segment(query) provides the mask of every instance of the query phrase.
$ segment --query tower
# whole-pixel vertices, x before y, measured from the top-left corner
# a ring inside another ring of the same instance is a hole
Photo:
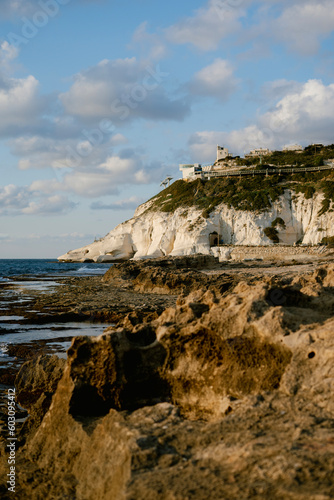
[[[217,159],[216,161],[218,162],[227,158],[229,153],[228,154],[228,149],[224,147],[219,147],[221,146],[217,145]]]

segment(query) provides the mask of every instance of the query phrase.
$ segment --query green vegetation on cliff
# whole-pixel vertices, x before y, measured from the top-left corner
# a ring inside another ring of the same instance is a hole
[[[279,243],[278,231],[275,227],[271,226],[264,229],[264,233],[269,239],[275,243]]]
[[[151,199],[152,204],[149,210],[159,210],[163,212],[172,212],[181,207],[187,208],[193,206],[201,210],[204,218],[208,218],[216,206],[223,203],[238,210],[251,211],[263,211],[271,208],[271,203],[275,201],[288,189],[298,193],[303,193],[306,199],[312,198],[315,192],[323,192],[325,197],[320,214],[326,212],[334,199],[334,171],[321,171],[318,172],[264,176],[260,175],[243,177],[219,178],[208,180],[199,179],[189,182],[178,180]]]
[[[322,166],[325,160],[334,159],[334,144],[329,146],[313,145],[307,146],[302,152],[288,151],[285,152],[281,151],[275,151],[270,155],[263,157],[263,163],[272,166],[285,166],[308,167],[314,167]],[[240,158],[237,162],[241,165],[256,165],[259,161],[258,157],[244,159]]]

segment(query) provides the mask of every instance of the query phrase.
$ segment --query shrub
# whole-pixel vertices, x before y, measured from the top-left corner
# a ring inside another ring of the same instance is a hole
[[[271,224],[272,227],[275,228],[278,226],[280,226],[280,228],[285,229],[286,229],[286,225],[283,219],[279,217],[275,219]]]
[[[202,217],[206,219],[208,219],[210,216],[210,210],[208,209],[204,209],[202,213]]]
[[[275,243],[279,243],[278,230],[273,227],[268,227],[264,229],[264,233],[269,239]]]
[[[189,182],[178,180],[152,198],[152,204],[148,210],[158,210],[170,213],[181,207],[185,209],[192,207],[199,209],[202,213],[203,217],[207,218],[217,205],[224,203],[230,208],[247,211],[265,211],[271,208],[272,204],[288,189],[297,193],[302,192],[306,198],[311,198],[316,191],[324,191],[325,197],[320,215],[324,213],[330,209],[330,200],[334,201],[334,171],[322,171],[308,174],[286,174],[265,176],[261,175],[242,177],[225,177],[208,180],[197,179]]]
[[[322,203],[322,207],[318,213],[318,216],[320,216],[327,212],[330,207],[331,203],[331,201],[330,200],[325,198]]]
[[[321,240],[321,244],[327,245],[331,248],[334,248],[334,236],[328,236],[330,237],[325,237]]]
[[[315,188],[312,186],[307,186],[304,192],[304,195],[306,199],[311,199],[313,196],[315,192]]]

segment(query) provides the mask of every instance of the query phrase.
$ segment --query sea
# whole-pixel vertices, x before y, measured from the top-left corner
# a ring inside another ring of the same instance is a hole
[[[78,263],[60,262],[55,259],[0,259],[0,281],[7,281],[14,276],[28,276],[48,279],[52,276],[60,277],[73,276],[89,276],[101,274],[104,274],[111,265],[104,263],[99,264],[95,263]]]
[[[72,337],[80,335],[100,335],[109,324],[94,321],[66,322],[66,323],[54,321],[46,324],[32,324],[25,322],[24,316],[18,316],[11,312],[18,306],[22,307],[27,313],[32,306],[29,292],[35,290],[45,293],[49,293],[56,287],[61,285],[57,282],[57,278],[95,276],[102,275],[110,268],[111,264],[101,263],[74,263],[60,262],[55,259],[0,259],[0,368],[15,367],[18,362],[17,358],[9,356],[8,349],[10,344],[24,344],[31,347],[42,341],[45,343],[46,348],[50,348],[52,352],[60,357],[66,358],[66,351],[70,346]]]

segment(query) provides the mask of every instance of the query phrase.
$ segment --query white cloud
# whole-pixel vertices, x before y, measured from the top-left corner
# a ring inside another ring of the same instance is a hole
[[[194,133],[190,136],[189,143],[190,152],[191,152],[192,161],[197,162],[204,163],[213,162],[216,158],[216,148],[217,144],[222,146],[226,146],[227,133],[223,132],[215,131],[201,131]],[[230,147],[230,144],[227,145]]]
[[[34,191],[30,187],[26,186],[21,187],[11,184],[0,188],[0,215],[47,215],[54,214],[58,215],[67,213],[73,209],[76,205],[63,195],[55,195],[47,196],[43,193]]]
[[[200,70],[199,72],[195,74],[189,85],[189,89],[193,94],[214,97],[221,101],[225,101],[236,89],[238,81],[235,77],[232,65],[227,61],[217,57],[213,63]]]
[[[306,56],[315,54],[319,51],[322,41],[328,37],[334,30],[334,17],[333,4],[332,0],[264,0],[257,2],[254,0],[246,0],[250,7],[254,7],[254,12],[250,21],[240,34],[239,41],[241,38],[243,45],[246,41],[255,43],[255,45],[264,47],[271,48],[273,43],[277,44],[277,42],[284,44],[289,52],[296,52]]]
[[[136,209],[139,205],[145,201],[143,198],[140,198],[136,196],[132,196],[132,197],[125,199],[119,200],[113,203],[108,204],[101,202],[93,202],[90,207],[94,210],[123,210]]]
[[[27,189],[18,187],[12,184],[0,188],[0,214],[9,209],[15,209],[19,210],[25,207],[29,202],[29,194]]]
[[[86,197],[98,197],[108,195],[117,194],[120,185],[130,184],[147,184],[161,177],[161,168],[155,168],[155,166],[144,166],[141,157],[131,152],[132,156],[123,157],[118,155],[108,157],[105,162],[87,171],[81,171],[75,170],[64,175],[62,181],[57,185],[58,189]]]
[[[72,210],[76,205],[76,203],[72,202],[66,196],[60,195],[52,195],[54,196],[47,197],[41,200],[37,201],[30,201],[28,205],[22,209],[22,214],[29,215],[48,215],[57,214],[55,215],[65,214]]]
[[[163,174],[164,166],[155,164],[144,164],[143,158],[130,149],[121,151],[118,155],[108,155],[102,162],[84,165],[70,169],[66,169],[55,171],[56,178],[44,180],[37,180],[32,183],[30,187],[31,191],[47,195],[64,192],[88,198],[91,198],[118,194],[120,185],[147,184],[151,182],[158,182]]]
[[[94,121],[107,119],[120,123],[138,118],[169,120],[183,120],[190,110],[189,105],[182,99],[168,95],[163,86],[164,81],[168,77],[168,73],[164,73],[158,66],[150,66],[144,61],[137,61],[135,57],[123,59],[113,60],[103,60],[95,66],[83,71],[75,76],[73,85],[68,91],[59,95],[66,112],[83,120]]]
[[[110,144],[113,146],[118,146],[124,144],[125,144],[129,141],[128,140],[123,134],[119,133],[114,133],[116,134],[112,136],[110,140]]]
[[[222,41],[230,38],[229,43],[233,40],[233,44],[248,46],[246,54],[251,55],[255,48],[257,52],[270,49],[272,41],[285,44],[289,50],[307,55],[316,53],[320,46],[322,40],[330,35],[334,29],[334,19],[333,0],[208,0],[205,4],[186,17],[165,29],[164,34],[167,41],[176,44],[190,44],[203,51],[216,50]],[[151,35],[146,32],[146,22],[138,27],[136,35],[138,40],[155,41],[158,47],[164,47],[158,35]],[[250,43],[255,45],[250,49]]]
[[[28,130],[32,130],[38,128],[45,128],[45,124],[41,114],[47,109],[48,103],[48,99],[44,98],[40,95],[39,82],[34,76],[30,75],[25,78],[16,78],[9,76],[14,70],[14,62],[19,54],[18,50],[6,41],[0,44],[0,135],[5,136],[18,135]]]
[[[281,148],[284,144],[296,142],[306,145],[314,142],[333,143],[334,115],[334,83],[326,86],[319,80],[310,80],[299,87],[293,86],[290,92],[279,100],[273,108],[259,116],[256,123],[244,128],[230,132],[208,131],[197,132],[191,136],[189,143],[193,158],[197,161],[210,161],[215,154],[216,144],[225,145],[235,154],[243,154],[255,147]]]
[[[327,142],[331,140],[333,136],[334,116],[334,84],[324,85],[321,80],[308,80],[298,92],[293,92],[289,93],[278,102],[275,108],[261,116],[259,120],[259,127],[263,130],[268,129],[272,134],[272,142],[277,144],[277,140],[288,139],[294,137],[300,140],[317,141],[322,140]]]
[[[24,135],[8,141],[12,154],[20,158],[18,162],[18,166],[20,170],[51,168],[60,169],[79,167],[93,167],[103,162],[107,154],[115,147],[120,146],[128,142],[125,136],[119,133],[112,135],[108,133],[104,133],[99,129],[82,129],[78,134],[77,139],[73,138],[65,138],[61,137],[57,138],[57,129],[53,129],[53,137],[44,137],[40,135]]]
[[[66,192],[87,198],[118,194],[118,187],[111,173],[98,171],[73,171],[64,175],[60,179],[36,180],[31,185],[31,190],[48,194],[60,192]]]
[[[9,80],[9,88],[0,89],[0,132],[5,134],[8,130],[23,129],[28,125],[31,126],[32,122],[36,121],[36,116],[42,109],[42,103],[39,96],[39,83],[33,76],[29,76],[24,79],[13,79]]]
[[[139,25],[134,34],[132,40],[131,46],[135,47],[138,51],[138,47],[143,52],[145,59],[152,61],[153,60],[159,60],[167,54],[167,50],[166,45],[162,39],[162,38],[155,34],[148,33],[147,30],[148,23],[145,21]]]
[[[240,29],[239,19],[244,15],[244,11],[239,7],[244,2],[233,2],[233,0],[209,0],[206,6],[195,11],[193,15],[180,21],[166,30],[166,36],[168,40],[176,44],[191,44],[202,50],[213,50],[217,48],[221,40],[234,33]]]
[[[208,0],[207,4],[197,10],[191,15],[171,26],[165,32],[167,40],[176,44],[191,44],[202,50],[213,50],[217,49],[221,41],[232,35],[238,39],[238,43],[255,42],[260,46],[267,46],[270,40],[278,41],[284,43],[288,49],[306,55],[315,54],[318,50],[322,40],[330,35],[334,30],[334,13],[333,0]],[[247,24],[242,25],[242,20],[247,14]]]
[[[133,173],[135,171],[137,163],[135,158],[132,157],[128,158],[122,158],[118,156],[109,156],[105,162],[100,165],[100,169],[112,174],[116,176],[116,179],[120,175],[125,175],[129,173]]]
[[[18,162],[18,166],[20,170],[49,168],[51,167],[56,169],[70,167],[74,161],[77,163],[81,161],[85,162],[86,158],[78,155],[75,148],[83,141],[73,139],[65,140],[59,140],[54,138],[44,137],[37,135],[24,135],[9,141],[12,153],[20,158]]]
[[[282,98],[288,94],[294,93],[298,93],[302,90],[303,84],[299,82],[295,81],[291,81],[284,79],[280,79],[270,82],[265,82],[261,89],[260,95],[260,99],[264,100],[267,104],[267,108],[269,102],[274,102],[275,105],[278,100]]]
[[[101,172],[73,172],[64,176],[61,186],[61,188],[72,193],[85,197],[97,197],[107,195],[118,194],[118,189],[117,184],[114,179],[112,174]]]
[[[291,49],[306,55],[315,54],[318,50],[320,45],[320,41],[334,31],[334,17],[333,0],[328,0],[316,1],[312,0],[303,2],[288,6],[282,13],[273,23],[273,32],[278,40],[282,41],[288,45]]]
[[[2,74],[7,73],[11,71],[11,63],[18,57],[18,53],[19,53],[18,49],[12,45],[10,45],[7,41],[3,41],[0,46],[0,70]]]

